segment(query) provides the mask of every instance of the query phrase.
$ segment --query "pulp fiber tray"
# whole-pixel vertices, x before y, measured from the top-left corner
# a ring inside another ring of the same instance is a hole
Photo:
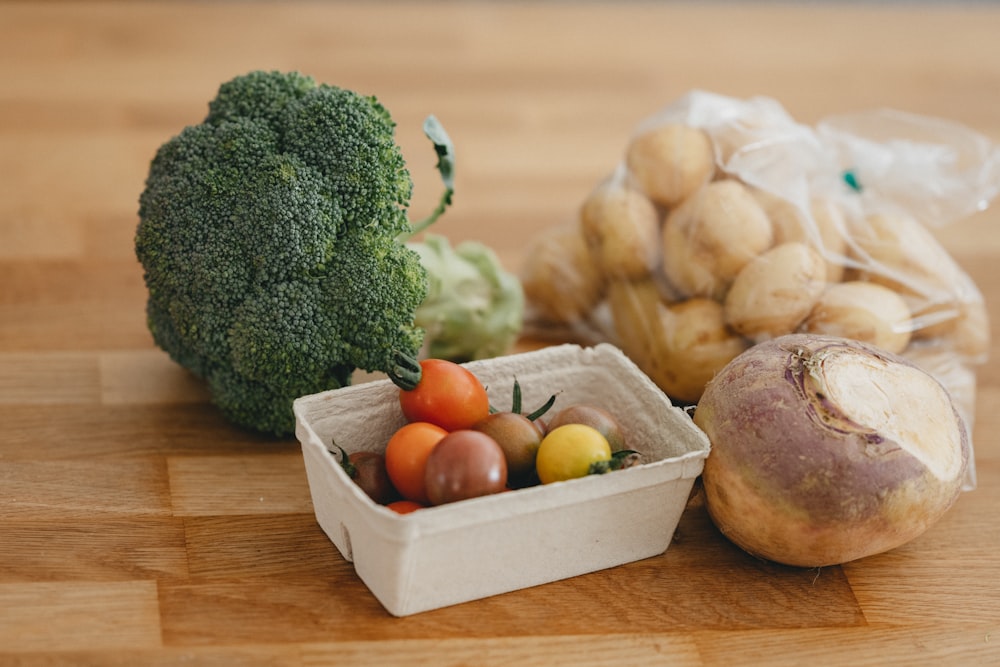
[[[600,405],[616,416],[626,432],[627,447],[641,452],[643,464],[605,474],[549,484],[433,507],[402,515],[375,503],[350,480],[328,448],[333,440],[348,452],[363,450],[382,452],[392,433],[405,423],[397,398],[399,389],[385,378],[304,397],[295,400],[296,434],[301,443],[311,495],[318,523],[386,610],[395,616],[404,616],[592,572],[661,554],[666,550],[709,451],[708,439],[683,410],[677,407],[618,348],[604,343],[591,347],[564,345],[465,364],[487,387],[493,407],[509,410],[515,377],[521,386],[524,408],[531,410],[557,394],[553,413],[576,402]]]

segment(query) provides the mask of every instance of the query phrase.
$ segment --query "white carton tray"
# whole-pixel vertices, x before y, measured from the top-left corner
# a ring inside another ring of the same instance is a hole
[[[557,393],[553,414],[561,407],[584,402],[601,405],[616,415],[626,431],[628,447],[642,453],[644,464],[614,472],[463,501],[400,515],[373,502],[353,483],[328,449],[333,440],[347,451],[382,451],[391,434],[406,422],[398,405],[397,388],[388,380],[378,380],[299,398],[294,405],[297,438],[301,441],[309,486],[318,523],[379,601],[392,615],[403,616],[563,579],[658,555],[667,549],[696,478],[700,475],[710,447],[707,437],[617,347],[601,344],[588,348],[566,345],[465,364],[487,387],[491,402],[497,409],[510,409],[514,378],[520,383],[525,411],[533,410]]]

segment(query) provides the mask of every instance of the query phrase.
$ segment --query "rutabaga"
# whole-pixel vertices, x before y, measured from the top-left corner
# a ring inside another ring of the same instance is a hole
[[[818,567],[847,562],[896,548],[922,534],[950,508],[960,492],[970,457],[969,434],[948,393],[932,376],[902,358],[855,340],[795,333],[756,345],[733,360],[707,385],[693,418],[709,437],[712,446],[703,474],[707,510],[720,531],[739,547],[759,557],[793,566]]]

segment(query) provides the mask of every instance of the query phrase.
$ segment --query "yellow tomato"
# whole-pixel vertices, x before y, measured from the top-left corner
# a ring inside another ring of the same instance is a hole
[[[542,440],[536,456],[536,469],[539,479],[543,484],[587,476],[593,463],[610,460],[612,455],[610,446],[606,438],[595,428],[583,424],[571,423],[553,429]]]

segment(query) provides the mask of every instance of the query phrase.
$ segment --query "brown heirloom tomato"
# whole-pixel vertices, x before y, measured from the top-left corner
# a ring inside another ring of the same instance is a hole
[[[476,423],[472,429],[486,434],[494,439],[502,449],[506,460],[509,478],[512,482],[523,483],[534,475],[536,455],[544,434],[541,428],[533,421],[521,414],[510,412],[497,412]]]
[[[384,456],[374,452],[362,451],[350,454],[349,459],[350,470],[348,471],[354,482],[375,502],[381,504],[386,504],[398,499],[399,494],[392,484],[387,474]]]
[[[438,442],[426,460],[425,486],[428,499],[432,504],[437,505],[500,492],[506,488],[507,476],[507,466],[503,451],[494,439],[483,433],[471,430],[459,430],[448,434]]]
[[[551,418],[547,429],[552,430],[563,425],[572,423],[590,426],[600,432],[606,438],[613,453],[627,449],[624,432],[618,421],[610,412],[594,405],[582,404],[577,404],[565,408]]]

